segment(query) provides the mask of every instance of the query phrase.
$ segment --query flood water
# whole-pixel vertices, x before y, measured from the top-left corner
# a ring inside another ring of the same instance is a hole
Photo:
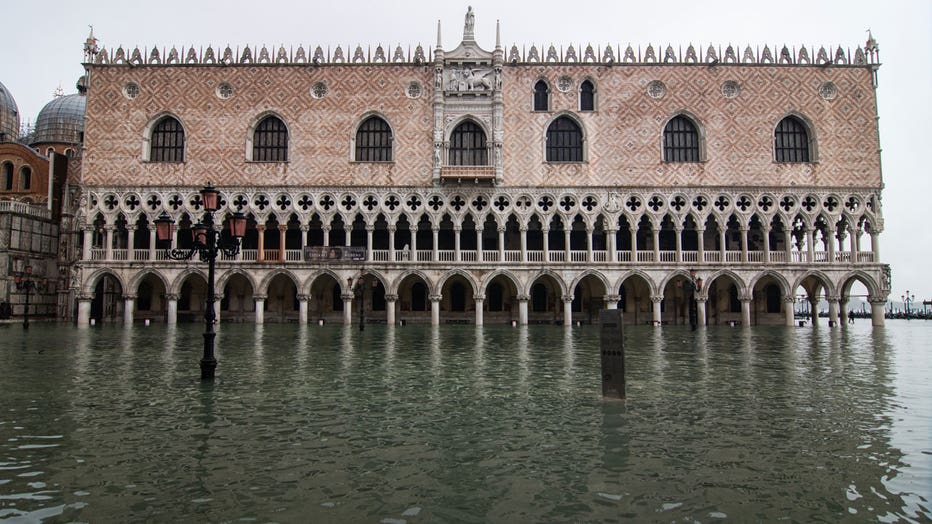
[[[467,522],[720,521],[929,521],[932,492],[932,322],[891,321],[881,330],[860,322],[841,328],[710,328],[693,333],[679,326],[626,328],[627,401],[602,401],[598,327],[367,326],[364,332],[339,326],[223,325],[219,332],[217,382],[206,386],[198,379],[203,327],[199,325],[78,328],[36,323],[25,336],[18,324],[0,326],[0,519],[15,522]]]

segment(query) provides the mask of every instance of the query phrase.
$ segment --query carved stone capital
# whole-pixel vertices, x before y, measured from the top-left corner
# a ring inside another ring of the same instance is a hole
[[[659,303],[663,301],[665,296],[661,295],[652,295],[651,294],[650,299],[652,303]]]
[[[392,303],[398,300],[398,298],[399,298],[397,294],[386,294],[385,293],[384,298],[386,302]]]
[[[428,296],[431,303],[439,303],[442,299],[442,295],[438,295],[432,294]]]
[[[180,294],[174,293],[168,293],[164,295],[165,299],[169,301],[175,301],[179,300],[180,296]]]
[[[516,296],[516,299],[520,302],[526,302],[530,300],[530,296],[526,294],[520,294]]]
[[[267,299],[267,295],[261,294],[254,294],[253,297],[255,301],[264,301]]]
[[[308,301],[311,297],[310,295],[304,294],[297,294],[296,297],[299,302],[304,302]]]
[[[475,302],[483,302],[485,298],[485,295],[483,294],[477,294],[473,296]]]

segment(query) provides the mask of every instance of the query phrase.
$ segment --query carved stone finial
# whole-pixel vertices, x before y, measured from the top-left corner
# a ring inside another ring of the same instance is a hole
[[[509,52],[509,56],[508,61],[512,63],[516,63],[520,60],[519,53],[518,49],[516,45],[513,45],[510,50]]]
[[[765,45],[764,49],[761,55],[761,63],[773,63],[774,61],[773,56],[769,47],[769,46]]]
[[[253,63],[252,51],[249,46],[246,46],[242,54],[240,61],[241,64]]]
[[[807,65],[811,63],[810,59],[809,54],[805,46],[803,45],[800,50],[798,56],[797,63],[802,64],[807,64]]]
[[[335,63],[341,63],[345,62],[344,54],[341,46],[337,46],[334,52],[332,60]]]
[[[838,46],[835,56],[835,64],[847,64],[847,58],[844,49],[840,46]]]
[[[754,53],[749,44],[743,53],[742,62],[747,63],[754,63],[755,61]]]
[[[540,62],[540,58],[536,46],[533,44],[528,52],[527,59],[528,62]]]
[[[792,64],[792,57],[789,50],[785,44],[780,53],[779,64]]]
[[[674,50],[671,45],[668,44],[668,46],[665,51],[664,56],[663,63],[673,63],[677,61],[676,55]]]
[[[629,44],[626,49],[624,54],[623,61],[626,63],[632,63],[637,61],[634,51],[631,45]]]
[[[655,63],[657,60],[653,46],[649,44],[645,52],[644,57],[644,62]]]
[[[192,63],[196,64],[198,61],[197,53],[192,46],[188,51],[185,58],[185,63],[192,64]]]
[[[414,62],[417,64],[421,64],[426,61],[425,54],[422,46],[420,44],[415,48]]]
[[[816,61],[816,65],[828,64],[832,63],[828,56],[826,49],[823,47],[821,47],[817,54]]]
[[[404,62],[405,60],[404,54],[403,50],[400,45],[398,45],[395,50],[392,61],[395,62]]]
[[[365,55],[361,47],[361,45],[357,45],[357,47],[354,53],[352,60],[353,63],[362,63],[366,62]]]
[[[161,60],[159,52],[157,47],[154,47],[151,52],[149,58],[149,64],[161,64]]]
[[[611,45],[607,45],[603,53],[602,61],[605,63],[611,63],[615,62],[615,58],[613,49]]]
[[[706,62],[713,63],[717,63],[719,60],[717,53],[713,45],[710,44],[707,50],[706,57]]]
[[[386,63],[386,58],[383,47],[379,44],[376,49],[375,53],[372,60],[376,63]]]
[[[698,61],[696,50],[692,44],[690,44],[686,51],[685,62],[688,63],[697,63]]]
[[[559,58],[556,51],[555,47],[552,43],[548,49],[546,59],[547,62],[559,62]]]
[[[282,44],[280,46],[276,56],[276,63],[288,63],[288,55]]]
[[[269,53],[265,45],[263,45],[259,53],[257,61],[259,63],[267,63],[271,62]]]
[[[299,45],[298,49],[295,54],[294,59],[294,63],[306,63],[307,59],[305,50],[302,45]]]
[[[584,52],[583,62],[597,62],[595,55],[594,50],[591,44],[588,44]]]
[[[725,51],[724,60],[725,63],[737,63],[736,53],[732,45],[729,44]]]
[[[564,59],[565,62],[578,62],[578,58],[574,46],[570,45],[567,49]]]
[[[203,62],[206,64],[211,64],[216,63],[216,60],[213,48],[209,45],[204,55]]]
[[[165,63],[168,64],[178,64],[180,60],[178,50],[173,46],[169,53]]]

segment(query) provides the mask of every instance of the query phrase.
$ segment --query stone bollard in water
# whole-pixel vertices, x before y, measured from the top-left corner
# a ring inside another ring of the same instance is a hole
[[[603,398],[622,399],[626,398],[624,351],[622,316],[622,311],[617,309],[602,309],[600,313],[602,389]]]

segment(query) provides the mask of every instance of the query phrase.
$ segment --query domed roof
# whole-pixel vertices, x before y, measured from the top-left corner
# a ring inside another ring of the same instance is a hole
[[[35,133],[30,145],[44,143],[81,144],[83,137],[86,96],[82,93],[58,97],[47,104],[39,113],[35,126]]]
[[[20,123],[17,104],[12,96],[4,85],[0,82],[0,134],[2,134],[0,141],[16,141],[19,135]]]

